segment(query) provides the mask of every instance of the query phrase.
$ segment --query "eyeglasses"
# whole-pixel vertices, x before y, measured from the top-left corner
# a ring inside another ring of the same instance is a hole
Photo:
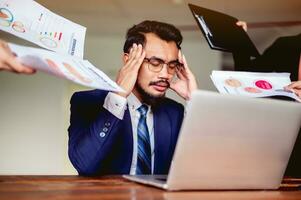
[[[180,69],[184,65],[178,61],[172,61],[168,63],[167,63],[161,59],[154,57],[150,57],[152,58],[144,58],[144,62],[147,62],[148,64],[148,69],[153,72],[160,72],[163,68],[164,64],[168,65],[167,66],[167,72],[170,74],[175,74],[176,70],[176,69]]]

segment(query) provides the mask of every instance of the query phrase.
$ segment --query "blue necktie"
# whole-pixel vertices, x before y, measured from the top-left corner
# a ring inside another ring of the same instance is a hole
[[[136,174],[151,174],[151,152],[150,139],[146,121],[146,116],[148,109],[149,108],[145,105],[141,105],[137,110],[139,111],[140,115],[137,131],[138,139],[138,150],[137,163]]]

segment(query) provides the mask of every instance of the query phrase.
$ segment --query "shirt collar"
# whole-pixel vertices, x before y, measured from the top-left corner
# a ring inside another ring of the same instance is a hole
[[[142,104],[138,98],[132,93],[130,93],[130,94],[127,98],[128,103],[129,107],[129,109],[137,111],[137,110]],[[149,109],[148,110],[149,113],[151,110],[149,105],[147,105]]]

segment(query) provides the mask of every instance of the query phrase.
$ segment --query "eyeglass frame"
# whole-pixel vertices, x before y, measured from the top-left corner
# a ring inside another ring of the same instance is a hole
[[[166,62],[163,60],[154,56],[150,58],[144,58],[143,62],[147,62],[148,66],[148,68],[150,71],[158,73],[161,72],[165,64],[166,66],[167,64],[167,71],[168,73],[173,75],[174,73],[175,75],[175,71],[177,67],[178,69],[182,68],[184,65],[177,60],[172,61],[168,62]],[[157,66],[150,62],[152,59],[157,61],[160,63]],[[172,63],[179,64],[173,68],[170,67],[170,63],[171,65]],[[161,69],[159,70],[151,70],[153,69],[156,68]],[[151,65],[155,68],[150,69],[150,65]],[[170,70],[175,70],[171,72],[173,73],[171,73]]]

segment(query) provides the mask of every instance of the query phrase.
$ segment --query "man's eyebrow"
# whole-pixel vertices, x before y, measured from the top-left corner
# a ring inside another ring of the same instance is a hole
[[[165,61],[161,58],[155,56],[151,56],[150,59],[154,59],[159,60],[164,62]]]
[[[153,56],[149,58],[151,59],[155,59],[159,60],[163,62],[165,62],[165,60],[157,57],[156,56]],[[173,60],[172,60],[167,63],[174,62],[179,62],[179,60],[177,59]]]
[[[179,60],[177,59],[173,60],[169,62],[179,62]]]

